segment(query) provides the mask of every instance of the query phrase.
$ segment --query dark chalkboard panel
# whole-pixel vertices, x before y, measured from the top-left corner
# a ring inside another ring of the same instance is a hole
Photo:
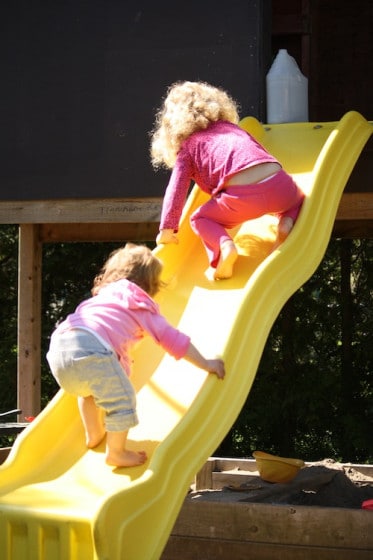
[[[149,132],[153,126],[154,114],[168,85],[177,80],[204,80],[227,89],[241,105],[241,116],[251,114],[260,119],[264,118],[264,87],[265,65],[270,47],[269,0],[250,2],[238,0],[225,3],[190,0],[186,2],[143,2],[111,0],[74,0],[41,2],[12,0],[2,11],[2,37],[4,44],[5,62],[2,66],[0,200],[30,200],[64,198],[152,197],[161,196],[169,173],[154,172],[149,161]]]

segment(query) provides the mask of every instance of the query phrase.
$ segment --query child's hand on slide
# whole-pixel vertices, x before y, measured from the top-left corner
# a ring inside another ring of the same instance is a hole
[[[209,359],[211,360],[207,360],[208,364],[208,369],[209,373],[214,374],[220,379],[224,379],[225,375],[225,368],[223,360],[219,359]]]
[[[180,243],[177,236],[172,229],[163,229],[165,230],[160,230],[159,234],[157,235],[156,240],[157,245],[164,244],[168,244],[172,243],[176,244]]]

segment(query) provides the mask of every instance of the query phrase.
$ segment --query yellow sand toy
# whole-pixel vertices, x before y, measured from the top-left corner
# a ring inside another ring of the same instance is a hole
[[[165,264],[164,278],[170,285],[159,297],[161,309],[171,322],[188,332],[206,355],[220,355],[225,358],[227,375],[223,382],[182,360],[178,362],[167,356],[150,340],[144,340],[136,350],[133,380],[138,392],[138,411],[140,424],[129,433],[129,447],[145,450],[150,458],[144,466],[115,470],[105,465],[103,444],[95,450],[87,450],[75,399],[61,391],[17,439],[7,460],[0,468],[0,549],[3,560],[154,560],[160,557],[193,477],[219,444],[236,419],[250,391],[269,332],[284,303],[315,271],[326,249],[343,189],[363,147],[373,131],[372,125],[356,112],[348,112],[340,122],[282,124],[263,127],[253,118],[244,119],[241,124],[248,129],[277,157],[308,194],[298,220],[290,236],[279,248],[272,252],[275,224],[269,216],[242,225],[234,234],[240,253],[232,279],[214,283],[206,277],[207,260],[201,241],[191,232],[188,215],[207,197],[195,186],[185,207],[177,246],[167,245],[155,251]]]
[[[259,451],[254,451],[253,456],[256,462],[261,479],[273,483],[286,483],[291,481],[305,465],[304,461],[300,459],[290,458],[286,458]]]

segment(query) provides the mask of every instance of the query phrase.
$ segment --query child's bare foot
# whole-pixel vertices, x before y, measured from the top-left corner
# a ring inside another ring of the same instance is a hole
[[[290,217],[286,216],[282,218],[281,218],[278,225],[277,235],[276,240],[274,245],[274,249],[275,249],[282,243],[283,243],[290,233],[293,228],[294,224],[294,220]]]
[[[136,451],[124,450],[120,452],[109,451],[106,456],[106,463],[111,466],[120,467],[132,467],[141,465],[147,460],[147,456],[145,451],[134,452]]]
[[[91,434],[86,433],[86,444],[87,448],[91,449],[94,448],[100,444],[105,437],[106,433],[107,432],[103,429],[102,433],[101,431],[96,433],[89,433]]]
[[[215,280],[232,278],[233,271],[233,267],[238,255],[236,247],[233,241],[229,240],[225,240],[221,246],[220,258],[215,271],[214,276]]]

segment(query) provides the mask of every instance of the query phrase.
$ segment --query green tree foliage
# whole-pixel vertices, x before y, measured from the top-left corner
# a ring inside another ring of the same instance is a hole
[[[1,304],[0,323],[0,361],[1,365],[0,370],[0,412],[4,412],[16,408],[17,400],[17,279],[18,271],[17,267],[18,259],[18,227],[12,225],[0,226],[0,300]]]
[[[284,456],[297,456],[310,461],[331,457],[342,461],[368,462],[373,460],[371,432],[373,417],[372,356],[372,336],[373,318],[371,302],[372,240],[332,240],[323,261],[312,278],[288,300],[274,324],[265,348],[252,389],[234,426],[215,454],[222,456],[250,457],[255,448]]]
[[[329,457],[340,460],[356,462],[372,462],[371,433],[373,414],[372,361],[372,328],[373,316],[371,303],[372,267],[372,240],[337,240],[333,239],[321,264],[311,279],[288,300],[274,324],[267,342],[251,392],[233,427],[215,454],[240,457],[250,456],[255,448],[287,456],[298,456],[311,461]],[[118,247],[118,243],[63,243],[43,245],[42,342],[42,403],[43,407],[59,389],[49,371],[45,357],[51,333],[57,323],[76,307],[81,300],[89,296],[93,278],[111,251]],[[18,243],[16,226],[0,226],[0,298],[1,302],[0,327],[1,338],[0,357],[2,366],[0,370],[0,412],[16,408],[17,328],[17,271]]]

